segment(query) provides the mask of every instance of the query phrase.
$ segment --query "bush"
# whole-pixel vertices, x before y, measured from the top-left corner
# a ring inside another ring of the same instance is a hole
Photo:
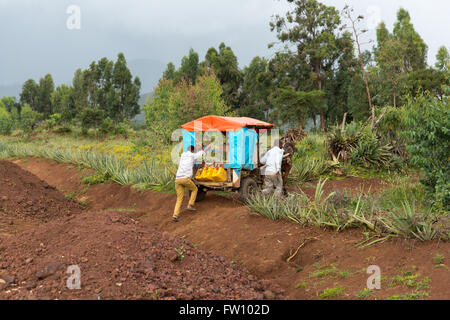
[[[113,120],[108,117],[107,118],[103,120],[99,130],[101,134],[105,135],[113,133],[114,129],[114,124]]]
[[[407,106],[409,113],[407,121],[408,127],[406,134],[408,139],[407,146],[409,152],[413,163],[423,169],[425,176],[421,181],[425,186],[429,195],[433,198],[436,206],[445,210],[450,210],[450,111],[448,97],[450,94],[450,87],[444,87],[445,95],[441,101],[431,96],[421,95],[414,99],[409,101]]]
[[[11,116],[3,105],[0,105],[0,134],[5,135],[10,134],[13,128],[13,120]]]
[[[31,109],[31,107],[27,104],[25,104],[22,108],[21,112],[20,121],[19,125],[22,130],[27,133],[32,131],[33,130],[35,125],[40,118],[41,116],[39,113]]]
[[[52,129],[56,126],[61,124],[61,120],[62,118],[61,114],[57,113],[56,114],[52,114],[49,118],[49,119],[46,120],[45,125],[48,130],[50,130]]]
[[[89,129],[92,128],[97,129],[102,124],[105,114],[104,110],[99,109],[87,108],[88,107],[84,108],[79,116],[79,119],[81,123],[82,130],[82,134],[86,135],[87,134]]]
[[[364,132],[360,136],[358,140],[351,153],[351,158],[352,164],[355,164],[365,168],[369,168],[373,167],[378,168],[390,168],[392,155],[390,145],[381,145],[376,135],[369,132]]]

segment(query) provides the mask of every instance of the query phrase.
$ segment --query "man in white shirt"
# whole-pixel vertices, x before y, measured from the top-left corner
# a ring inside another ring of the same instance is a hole
[[[273,147],[268,151],[265,154],[260,160],[262,164],[265,164],[263,171],[264,177],[264,188],[262,191],[263,194],[268,194],[272,193],[275,187],[275,196],[279,197],[282,195],[283,187],[283,182],[281,174],[281,167],[284,151],[284,150],[280,148],[282,145],[279,140],[275,140]]]
[[[191,191],[191,195],[189,203],[187,209],[192,211],[196,210],[194,206],[196,200],[198,189],[192,180],[193,173],[193,169],[195,160],[200,159],[205,153],[204,149],[194,154],[195,147],[193,145],[188,147],[188,151],[183,153],[181,156],[175,182],[175,186],[177,197],[176,203],[173,216],[173,221],[177,222],[180,221],[180,216],[181,207],[184,196],[185,188]],[[208,145],[205,150],[209,149],[211,145]]]

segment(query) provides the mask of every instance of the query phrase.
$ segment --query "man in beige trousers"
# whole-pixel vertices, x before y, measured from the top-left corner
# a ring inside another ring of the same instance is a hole
[[[188,189],[191,193],[190,200],[187,209],[192,211],[196,210],[194,206],[195,205],[198,189],[192,180],[193,170],[194,165],[195,161],[199,159],[204,155],[206,150],[210,148],[211,144],[204,149],[194,154],[195,147],[193,145],[188,147],[188,151],[183,153],[181,156],[175,182],[175,186],[177,197],[177,199],[173,215],[173,221],[178,222],[181,220],[180,215],[182,202],[184,197],[185,189]]]

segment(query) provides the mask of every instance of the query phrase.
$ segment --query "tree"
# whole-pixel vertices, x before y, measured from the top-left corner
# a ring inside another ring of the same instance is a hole
[[[51,96],[54,91],[54,83],[51,75],[47,74],[45,77],[40,79],[39,84],[39,89],[40,93],[39,98],[39,102],[38,107],[36,111],[42,114],[43,114],[44,118],[47,118],[53,113],[51,100]]]
[[[150,130],[163,139],[166,139],[169,144],[172,131],[176,129],[178,121],[171,116],[168,109],[170,98],[175,90],[173,79],[167,79],[163,77],[159,82],[158,86],[155,89],[152,96],[148,99],[144,105],[144,110],[146,122]]]
[[[219,81],[214,73],[211,71],[210,73],[199,77],[196,84],[192,85],[188,82],[184,80],[180,81],[176,87],[176,89],[170,97],[168,108],[172,118],[178,119],[178,124],[182,124],[207,115],[216,115],[223,116],[228,114],[229,109],[222,97],[223,91]]]
[[[280,106],[277,110],[277,114],[278,118],[283,120],[286,122],[296,121],[299,125],[301,131],[303,128],[303,119],[307,117],[308,113],[308,109],[312,106],[319,106],[323,101],[325,94],[324,90],[315,90],[307,92],[294,90],[290,85],[285,88],[281,88],[273,99]]]
[[[35,111],[27,104],[26,104],[22,106],[22,110],[21,110],[19,127],[25,132],[31,132],[34,128],[34,127],[37,122],[42,116],[42,115]]]
[[[225,45],[225,43],[220,43],[218,52],[213,46],[208,50],[204,62],[200,65],[204,69],[204,73],[208,73],[209,69],[213,69],[216,75],[219,80],[223,90],[223,98],[227,104],[233,109],[236,110],[241,107],[240,92],[243,76],[238,66],[238,61],[231,47]]]
[[[344,8],[343,13],[351,25],[349,26],[354,36],[354,40],[357,45],[360,67],[365,85],[367,95],[368,99],[367,99],[371,113],[371,129],[374,130],[375,118],[375,109],[373,105],[367,76],[366,73],[364,59],[363,54],[361,48],[360,36],[369,30],[363,29],[359,29],[358,25],[364,18],[361,14],[355,19],[352,14],[354,9],[346,5]],[[347,26],[345,25],[342,27],[344,28]]]
[[[7,110],[2,101],[0,101],[0,133],[1,135],[5,135],[10,134],[13,128],[13,120],[10,114]]]
[[[408,11],[402,8],[401,7],[397,13],[397,21],[394,26],[393,33],[394,37],[399,40],[404,51],[403,62],[404,71],[415,71],[426,68],[426,63],[428,47],[420,36],[415,30],[411,21],[410,15]]]
[[[150,129],[159,136],[169,142],[173,130],[178,128],[184,123],[188,122],[207,115],[217,115],[221,116],[230,115],[228,107],[222,97],[222,88],[219,81],[211,70],[209,73],[198,77],[196,84],[193,84],[183,78],[176,86],[172,80],[162,78],[154,91],[153,97],[148,100],[144,106],[145,118]]]
[[[133,78],[131,73],[127,66],[127,62],[123,53],[120,53],[114,66],[112,74],[112,88],[114,89],[114,93],[110,103],[112,106],[109,113],[110,118],[111,118],[117,122],[123,121],[125,119],[130,119],[140,113],[140,107],[139,103],[141,83],[138,77]]]
[[[63,84],[58,86],[51,96],[51,100],[53,108],[53,112],[61,115],[61,121],[68,122],[73,119],[76,115],[74,102],[73,97],[73,89],[69,86]]]
[[[95,133],[97,134],[97,130],[101,125],[103,121],[105,118],[105,113],[103,109],[84,108],[80,114],[79,115],[79,121],[80,119],[83,134],[87,134],[90,128],[94,128],[95,129]]]
[[[243,71],[242,98],[242,106],[239,110],[239,114],[242,116],[246,116],[261,119],[267,119],[268,114],[271,105],[270,101],[270,97],[272,85],[273,74],[269,69],[269,62],[266,58],[257,57],[253,58],[249,66],[245,67]]]
[[[407,75],[404,79],[403,84],[403,88],[402,92],[412,97],[420,95],[422,93],[428,93],[432,95],[438,99],[442,101],[444,97],[444,91],[443,86],[450,86],[450,80],[445,74],[445,72],[440,71],[430,68],[412,72]]]
[[[333,7],[329,7],[315,0],[286,0],[295,5],[293,9],[286,14],[286,18],[276,15],[270,25],[272,31],[276,30],[278,39],[283,43],[289,43],[296,49],[288,52],[295,57],[295,62],[292,66],[306,64],[316,83],[316,90],[323,90],[323,86],[329,75],[335,63],[344,51],[349,38],[349,34],[337,35],[335,32],[338,28],[340,24],[340,17],[338,11]],[[325,119],[326,105],[323,103],[320,109],[321,125],[322,132],[325,130]]]
[[[12,109],[17,107],[18,105],[14,97],[5,97],[7,96],[0,98],[0,103],[2,103],[4,107],[5,107],[8,112],[11,112]]]
[[[406,135],[408,139],[407,147],[413,163],[424,169],[425,178],[421,180],[427,190],[434,200],[437,207],[443,209],[448,212],[450,208],[450,167],[449,163],[450,151],[450,111],[448,98],[450,94],[450,87],[444,87],[445,94],[443,100],[441,101],[430,95],[421,95],[409,101],[407,105],[408,114]]]
[[[85,79],[85,75],[81,69],[77,69],[74,74],[72,82],[71,98],[73,102],[73,108],[72,119],[81,112],[82,109],[88,106],[88,94],[87,85]]]
[[[175,66],[172,62],[169,62],[166,69],[163,74],[163,78],[170,80],[175,80],[175,75],[176,71]]]
[[[37,110],[39,109],[40,91],[39,85],[32,79],[28,79],[23,85],[22,90],[20,94],[20,103],[22,106],[26,104],[28,104],[33,110]]]
[[[400,83],[402,75],[408,71],[404,69],[404,57],[406,53],[405,49],[399,39],[389,33],[383,21],[377,28],[377,48],[375,48],[375,58],[377,63],[379,80],[379,87],[378,89],[379,95],[378,99],[381,100],[381,104],[397,106],[397,102],[400,90]]]
[[[450,54],[446,46],[441,46],[438,51],[438,52],[436,56],[436,61],[435,66],[438,70],[446,72],[450,70]]]
[[[197,80],[199,63],[199,55],[191,48],[188,56],[184,56],[182,59],[178,77],[177,82],[183,79],[192,83],[195,84],[196,80]]]

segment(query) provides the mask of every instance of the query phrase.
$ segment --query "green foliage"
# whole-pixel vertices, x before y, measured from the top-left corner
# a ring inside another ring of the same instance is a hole
[[[48,120],[47,119],[45,124],[47,128],[48,129],[54,129],[54,127],[61,124],[62,117],[61,114],[58,113],[51,115]]]
[[[81,113],[80,112],[79,118],[81,125],[83,134],[87,134],[87,133],[90,128],[94,128],[95,129],[99,128],[103,121],[105,115],[104,111],[100,109],[84,108]]]
[[[54,84],[52,76],[48,73],[45,77],[40,79],[39,84],[39,89],[40,93],[39,98],[39,103],[38,107],[35,111],[39,112],[39,113],[43,114],[44,118],[46,118],[52,114],[53,112],[53,107],[51,99],[51,97],[54,91]]]
[[[100,127],[99,132],[104,135],[113,133],[115,128],[115,126],[113,120],[110,119],[112,118],[107,117],[107,118],[103,120]]]
[[[310,134],[296,145],[298,152],[293,157],[293,165],[290,176],[295,183],[300,183],[320,178],[320,176],[329,172],[333,165],[332,161],[328,161],[328,154],[325,145],[325,140],[323,136],[316,134]]]
[[[296,122],[300,125],[297,126],[302,129],[303,127],[302,123],[303,119],[307,119],[311,109],[318,109],[323,104],[325,93],[320,90],[314,90],[306,92],[304,91],[296,91],[290,85],[284,88],[281,88],[273,94],[270,100],[281,107],[277,109],[277,118],[289,123]]]
[[[185,123],[207,115],[229,115],[228,107],[222,98],[222,88],[215,74],[213,72],[198,77],[196,84],[192,84],[182,79],[175,87],[172,80],[162,79],[155,90],[153,95],[144,106],[144,110],[147,123],[151,130],[164,140],[168,142],[173,131]]]
[[[344,270],[339,270],[336,266],[335,264],[330,264],[332,265],[320,267],[322,266],[316,266],[316,270],[315,270],[309,274],[309,278],[323,278],[328,277],[335,278],[339,277],[344,279],[349,277],[351,273],[350,271]]]
[[[185,246],[181,245],[179,247],[174,249],[177,255],[177,259],[178,261],[182,261],[185,258],[184,253],[184,247]]]
[[[20,118],[20,122],[19,126],[23,131],[28,133],[32,131],[34,127],[37,122],[41,117],[41,115],[37,112],[33,110],[32,109],[28,104],[25,104],[22,108]]]
[[[449,71],[450,69],[450,54],[446,46],[441,46],[438,51],[438,52],[436,56],[436,61],[435,66],[438,70],[443,71]]]
[[[390,145],[380,145],[378,138],[372,134],[364,134],[366,135],[361,135],[351,153],[351,158],[352,164],[360,166],[367,168],[373,167],[378,168],[391,168],[393,165],[401,163],[401,160],[395,161],[391,152],[392,148]]]
[[[40,146],[35,144],[27,144],[14,142],[6,143],[0,140],[0,158],[24,158],[32,156],[50,159],[62,163],[71,163],[79,165],[95,170],[97,179],[91,178],[86,178],[84,182],[88,184],[100,180],[110,180],[118,183],[121,185],[132,185],[140,190],[170,191],[174,189],[174,175],[172,166],[166,164],[162,165],[157,159],[139,161],[138,165],[131,168],[124,160],[117,157],[113,154],[107,153],[100,153],[92,151],[81,151],[75,150],[66,144],[66,139],[62,140],[63,145],[56,149],[47,145]]]
[[[398,198],[398,192],[395,186],[392,190],[387,190],[375,199],[368,196],[350,197],[334,192],[325,197],[324,192],[324,187],[326,180],[318,182],[314,196],[311,200],[303,193],[291,194],[285,199],[281,199],[255,194],[248,201],[248,206],[254,211],[268,218],[275,220],[281,219],[290,220],[301,224],[330,227],[339,231],[353,227],[361,227],[372,231],[378,239],[371,237],[359,245],[369,245],[374,242],[381,241],[393,236],[399,236],[407,238],[414,238],[424,241],[439,239],[450,241],[450,221],[449,216],[420,204],[421,199],[415,196],[417,192],[412,190],[408,192],[403,188],[402,196]]]
[[[326,299],[335,298],[339,296],[345,289],[346,288],[342,286],[340,287],[332,288],[328,288],[323,291],[319,296],[319,299]]]
[[[240,90],[243,78],[242,72],[238,69],[238,61],[231,47],[225,45],[225,43],[221,43],[217,51],[213,46],[209,49],[205,57],[205,61],[201,64],[201,68],[203,68],[203,74],[207,74],[210,67],[217,76],[222,87],[222,97],[226,105],[230,107],[233,110],[239,109],[242,104]]]
[[[163,78],[159,82],[158,86],[154,89],[153,96],[148,99],[143,108],[144,110],[146,122],[150,130],[162,140],[168,143],[172,133],[177,127],[179,123],[175,118],[170,115],[168,107],[170,100],[176,89],[172,80]]]
[[[256,193],[248,199],[247,205],[254,211],[258,213],[263,216],[272,220],[287,219],[291,216],[294,216],[298,212],[299,200],[297,196],[291,195],[286,198],[287,199],[282,199],[273,195],[269,196],[266,196],[260,193]]]
[[[56,89],[52,94],[51,98],[51,102],[53,107],[53,112],[57,113],[61,115],[60,121],[68,122],[75,117],[76,111],[74,101],[73,91],[72,87],[62,84],[56,88]]]
[[[0,99],[0,104],[4,104],[3,105],[6,109],[8,112],[12,112],[12,110],[16,108],[17,110],[18,105],[14,97],[9,97],[5,96],[1,98]]]
[[[28,79],[23,85],[22,90],[20,94],[20,103],[22,106],[26,104],[30,106],[32,110],[38,110],[39,107],[40,91],[39,85],[32,79]]]
[[[350,35],[346,32],[342,33],[337,32],[341,22],[338,10],[331,6],[327,6],[316,0],[301,0],[293,1],[287,0],[294,5],[284,18],[276,14],[270,25],[272,31],[277,31],[277,38],[282,42],[293,46],[295,51],[289,51],[284,55],[279,55],[277,59],[278,68],[287,73],[280,72],[279,87],[284,90],[291,85],[291,96],[293,91],[303,91],[322,90],[329,79],[333,67],[346,52],[353,52],[353,47]],[[321,115],[321,126],[324,131],[325,113],[328,105],[314,98],[315,103],[312,108]],[[283,108],[283,102],[278,107]]]
[[[425,177],[421,182],[425,185],[430,196],[434,199],[436,207],[450,210],[450,111],[448,97],[450,93],[450,87],[445,87],[445,95],[442,101],[426,95],[421,95],[413,99],[408,102],[408,114],[407,123],[408,127],[406,134],[408,141],[408,149],[413,163],[423,169]]]
[[[2,102],[0,100],[0,133],[1,135],[5,135],[10,134],[13,128],[13,124],[14,124],[13,120],[10,114],[7,110]]]
[[[373,295],[374,290],[365,288],[364,289],[358,292],[355,296],[357,299],[363,299],[367,298],[371,296],[372,293]]]
[[[442,254],[436,254],[434,258],[433,259],[434,264],[437,265],[441,265],[443,263],[445,256]]]
[[[258,57],[254,57],[249,66],[245,67],[243,71],[243,78],[242,91],[243,97],[242,106],[239,110],[239,115],[264,120],[268,120],[267,114],[271,106],[270,97],[272,87],[273,73],[269,69],[269,61],[264,58]]]

